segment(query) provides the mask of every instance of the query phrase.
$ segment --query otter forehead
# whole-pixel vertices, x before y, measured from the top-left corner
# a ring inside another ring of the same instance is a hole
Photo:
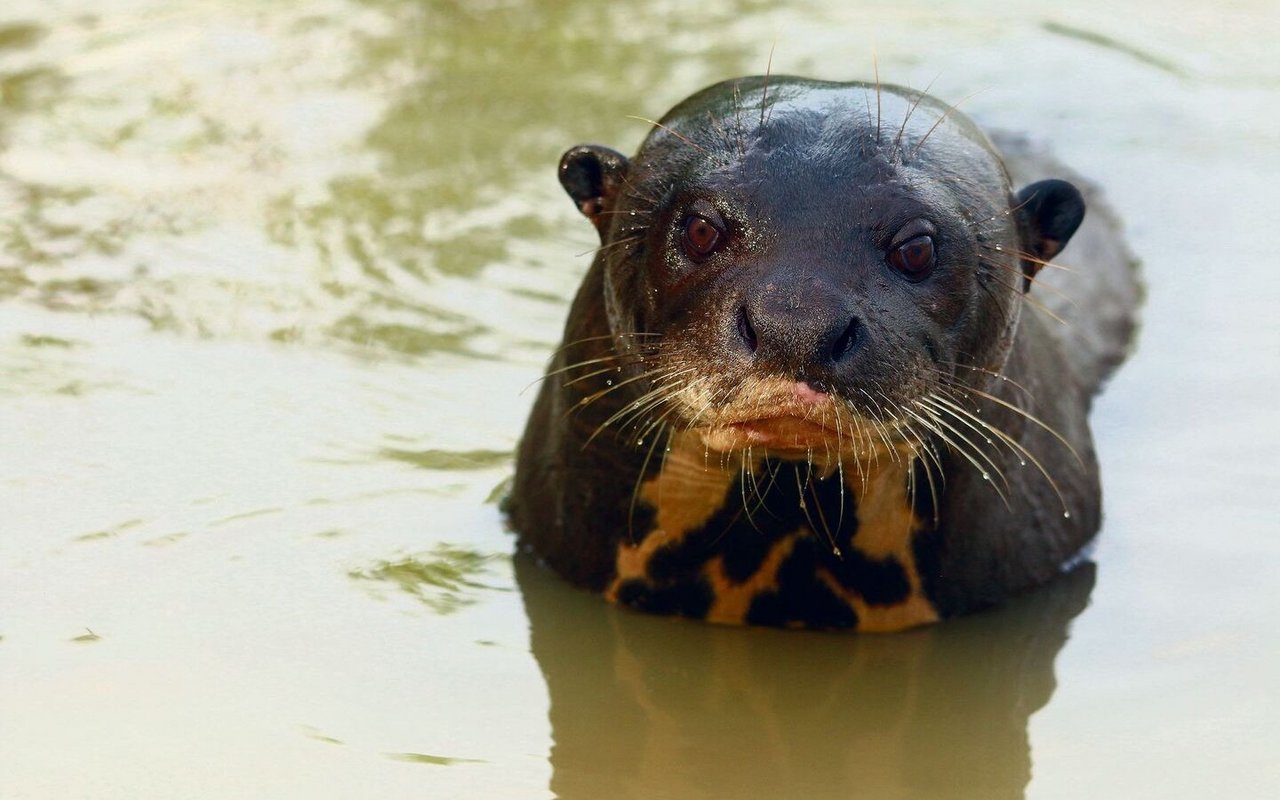
[[[1007,198],[1010,186],[1004,167],[985,135],[964,115],[928,96],[898,87],[861,83],[836,83],[777,76],[746,78],[714,85],[676,106],[655,127],[637,152],[635,182],[646,186],[646,194],[667,194],[673,187],[746,195],[763,200],[775,195],[788,205],[839,198],[859,201],[874,191],[879,199],[915,197],[932,206],[943,204],[987,212],[992,196]]]
[[[944,113],[947,119],[939,126],[942,132],[967,140],[988,154],[994,152],[990,140],[972,121],[949,105],[921,92],[890,84],[819,81],[789,76],[755,76],[721,82],[696,93],[670,110],[659,122],[668,129],[698,131],[711,127],[724,126],[747,131],[790,118],[794,123],[807,123],[822,129],[833,130],[846,123],[853,132],[870,133],[874,139],[879,128],[881,142],[895,138],[901,128],[905,139],[923,136]],[[660,128],[651,134],[650,141],[661,134]]]

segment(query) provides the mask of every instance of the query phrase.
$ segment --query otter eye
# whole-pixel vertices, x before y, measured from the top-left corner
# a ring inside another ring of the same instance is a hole
[[[925,277],[935,264],[935,255],[933,239],[927,235],[922,235],[911,239],[897,247],[888,254],[889,263],[909,278],[915,280],[919,280]]]
[[[697,261],[705,258],[715,251],[725,236],[718,227],[703,217],[696,215],[691,215],[686,218],[682,235],[682,246],[687,256],[693,260]]]

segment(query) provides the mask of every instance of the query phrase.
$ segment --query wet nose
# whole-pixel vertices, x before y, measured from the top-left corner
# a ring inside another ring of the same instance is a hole
[[[848,303],[837,297],[807,298],[800,294],[768,293],[751,299],[739,308],[737,323],[737,332],[743,346],[757,361],[766,361],[794,373],[803,373],[806,369],[838,367],[850,359],[866,338],[864,326]]]

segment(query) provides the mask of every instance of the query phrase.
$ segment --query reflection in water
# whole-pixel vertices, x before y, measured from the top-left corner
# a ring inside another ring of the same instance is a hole
[[[545,342],[528,340],[527,313],[511,313],[513,297],[562,303],[557,287],[529,279],[528,270],[544,266],[541,248],[563,234],[558,220],[569,213],[553,177],[558,154],[584,134],[614,141],[640,137],[646,126],[627,116],[654,112],[649,95],[694,61],[708,74],[736,73],[757,48],[742,42],[696,47],[697,53],[664,58],[662,42],[679,49],[680,18],[665,18],[660,9],[623,13],[607,4],[538,0],[480,7],[444,1],[365,0],[318,10],[307,4],[281,4],[268,15],[226,13],[218,4],[145,2],[104,15],[58,18],[56,31],[24,20],[0,28],[0,73],[0,204],[9,199],[23,214],[0,220],[0,300],[15,295],[52,309],[135,314],[159,330],[218,337],[246,335],[302,344],[337,341],[419,357],[449,353],[471,358],[509,356],[518,345],[541,358]],[[731,4],[698,11],[701,26],[727,25],[741,9]],[[9,129],[20,122],[24,136],[10,142]],[[497,265],[507,272],[501,280],[483,274]],[[127,57],[130,48],[151,53],[147,58]]]
[[[608,4],[577,1],[505,3],[485,7],[437,1],[418,4],[370,1],[391,20],[384,35],[362,35],[357,70],[346,80],[353,85],[394,90],[389,106],[365,137],[365,146],[378,157],[375,169],[336,176],[321,192],[291,191],[275,197],[267,208],[268,230],[276,244],[314,253],[333,295],[362,294],[360,310],[326,327],[326,335],[415,355],[446,351],[474,358],[505,352],[524,337],[520,327],[481,308],[463,307],[442,294],[443,282],[475,279],[494,264],[530,265],[528,241],[551,242],[561,233],[538,201],[539,184],[561,200],[553,179],[555,159],[585,131],[613,140],[645,128],[627,116],[648,111],[644,96],[669,81],[679,60],[655,57],[654,35],[627,39],[618,29],[635,22]],[[750,48],[728,44],[704,49],[699,57],[732,73]],[[732,9],[699,9],[701,26],[726,21]],[[481,304],[491,309],[510,302],[510,284]],[[649,19],[641,26],[675,26]],[[602,79],[613,87],[602,92]]]
[[[1044,29],[1051,33],[1076,39],[1129,56],[1142,63],[1180,77],[1186,77],[1186,71],[1172,61],[1155,55],[1095,31],[1085,30],[1053,21],[1043,23]]]
[[[382,587],[391,587],[411,596],[438,615],[450,614],[477,602],[475,589],[500,589],[476,579],[489,573],[494,560],[506,559],[503,555],[489,555],[441,542],[427,555],[403,558],[395,561],[381,561],[368,568],[348,572],[350,578],[367,583],[376,595]]]
[[[1003,609],[904,634],[859,637],[718,627],[627,613],[564,585],[524,555],[515,564],[531,625],[532,650],[547,680],[554,745],[552,791],[565,800],[607,797],[768,798],[791,797],[1021,797],[1032,771],[1027,726],[1029,716],[1048,701],[1055,687],[1053,661],[1067,638],[1069,623],[1087,604],[1096,571],[1091,563]]]
[[[461,452],[442,449],[414,450],[407,450],[395,448],[385,448],[379,453],[382,457],[429,470],[466,471],[483,470],[506,465],[511,457],[508,451],[477,450]]]
[[[486,763],[480,759],[467,759],[417,753],[387,753],[387,757],[393,760],[437,766],[450,766],[458,764],[479,763]]]

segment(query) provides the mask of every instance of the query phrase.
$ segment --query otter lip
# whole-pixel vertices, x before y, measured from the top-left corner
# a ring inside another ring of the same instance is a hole
[[[838,432],[815,421],[792,415],[780,415],[727,423],[705,432],[704,439],[716,449],[734,449],[744,447],[762,447],[773,450],[786,451],[805,451],[828,445]]]

